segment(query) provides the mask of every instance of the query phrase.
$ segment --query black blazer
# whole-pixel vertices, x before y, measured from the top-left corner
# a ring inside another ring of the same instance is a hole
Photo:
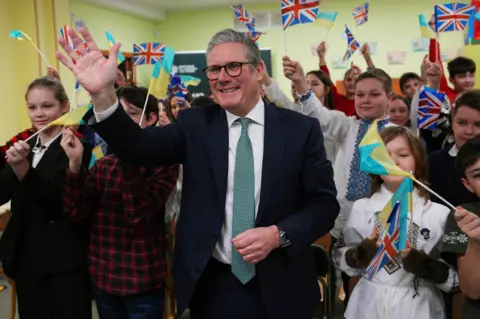
[[[256,271],[261,287],[263,300],[270,318],[311,318],[319,299],[319,293],[312,256],[309,248],[312,243],[332,229],[339,211],[331,164],[326,158],[322,134],[317,120],[300,114],[265,103],[264,154],[260,202],[256,220],[256,227],[277,225],[288,233],[291,243],[289,248],[275,250],[263,261],[257,265]],[[229,132],[225,111],[216,104],[181,111],[178,120],[175,124],[143,130],[129,118],[121,106],[107,119],[92,126],[108,144],[112,151],[120,158],[141,165],[154,167],[174,163],[182,163],[184,171],[181,208],[177,225],[173,272],[179,313],[188,307],[194,288],[217,243],[224,220],[228,169]]]
[[[60,145],[61,137],[58,137],[49,147],[41,159],[36,168],[31,168],[24,179],[20,183],[9,164],[0,173],[0,205],[11,200],[11,209],[12,215],[0,241],[0,253],[5,273],[11,278],[15,278],[20,265],[38,275],[49,274],[78,267],[86,264],[86,256],[88,241],[88,228],[83,224],[70,222],[63,212],[62,203],[63,184],[69,160]],[[92,147],[88,144],[84,144],[84,163],[89,163]],[[31,152],[28,159],[31,164],[33,152]],[[28,143],[33,148],[35,140]]]

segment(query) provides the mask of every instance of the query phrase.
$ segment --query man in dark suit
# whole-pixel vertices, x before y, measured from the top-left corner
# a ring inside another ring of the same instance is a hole
[[[180,314],[190,305],[192,318],[221,319],[312,318],[319,296],[313,261],[309,246],[332,228],[339,210],[331,165],[326,158],[322,135],[317,121],[287,110],[277,108],[261,99],[260,84],[265,68],[258,48],[252,40],[233,30],[223,30],[214,35],[208,46],[206,75],[217,104],[182,111],[175,124],[149,130],[141,130],[120,107],[114,91],[116,60],[119,44],[112,48],[108,60],[102,57],[89,32],[83,28],[81,32],[91,51],[74,52],[61,38],[59,42],[70,57],[57,53],[57,57],[74,73],[80,82],[90,93],[94,107],[93,127],[118,157],[139,165],[156,166],[173,163],[183,163],[184,175],[181,209],[178,222],[174,262],[174,276],[178,310]],[[73,31],[69,33],[75,44],[81,41]],[[78,61],[74,65],[69,58]]]

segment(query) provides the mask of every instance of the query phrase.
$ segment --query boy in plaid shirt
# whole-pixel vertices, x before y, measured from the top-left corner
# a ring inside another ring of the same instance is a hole
[[[97,161],[89,172],[84,173],[80,172],[81,162],[81,143],[70,130],[65,128],[61,143],[70,160],[65,184],[64,199],[64,208],[73,220],[89,219],[90,223],[89,268],[94,286],[94,292],[100,319],[131,318],[163,318],[166,271],[166,245],[164,217],[165,213],[165,203],[177,180],[179,169],[178,165],[151,169],[124,162],[112,155],[106,156]],[[139,123],[143,106],[147,97],[147,89],[134,86],[118,88],[117,95],[126,111],[135,122]],[[149,95],[144,120],[139,124],[143,129],[157,124],[158,104],[153,96]]]

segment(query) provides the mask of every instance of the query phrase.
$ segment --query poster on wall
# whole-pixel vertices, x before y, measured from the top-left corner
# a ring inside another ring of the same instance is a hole
[[[173,69],[178,75],[189,75],[200,79],[201,81],[198,86],[189,86],[188,89],[193,98],[200,96],[209,96],[210,90],[208,81],[203,71],[203,69],[207,66],[206,61],[205,50],[199,51],[177,51],[175,54]],[[268,74],[272,75],[271,62],[271,49],[260,49],[262,58],[265,63],[268,73]]]
[[[412,51],[417,52],[428,52],[429,50],[430,43],[430,39],[420,38],[414,38],[410,41],[412,41]]]
[[[405,64],[407,53],[406,51],[389,51],[388,53],[387,51],[387,56],[388,64],[391,65],[401,65]]]

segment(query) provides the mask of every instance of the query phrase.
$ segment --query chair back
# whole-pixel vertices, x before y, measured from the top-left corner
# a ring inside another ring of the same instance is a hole
[[[324,277],[328,274],[330,266],[330,258],[328,253],[326,249],[322,246],[313,244],[310,248],[313,254],[316,272],[317,277]]]

